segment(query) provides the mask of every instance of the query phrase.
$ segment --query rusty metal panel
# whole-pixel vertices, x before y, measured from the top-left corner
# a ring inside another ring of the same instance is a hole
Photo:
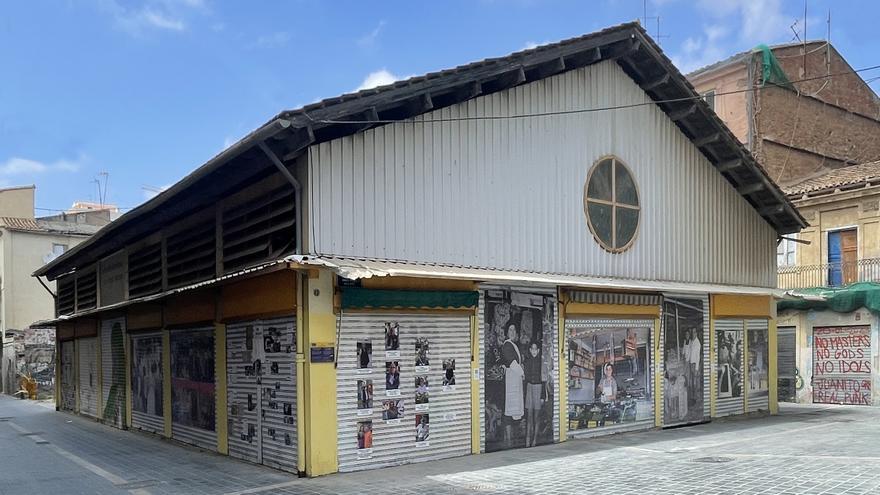
[[[771,226],[740,196],[682,132],[614,62],[603,62],[429,113],[404,123],[391,124],[310,147],[308,190],[309,251],[320,254],[439,263],[536,272],[694,283],[714,283],[775,287],[775,233]],[[633,247],[623,253],[609,254],[593,239],[585,219],[583,197],[588,172],[598,158],[614,154],[631,169],[638,187],[642,216]],[[521,118],[486,118],[636,104],[626,109]]]

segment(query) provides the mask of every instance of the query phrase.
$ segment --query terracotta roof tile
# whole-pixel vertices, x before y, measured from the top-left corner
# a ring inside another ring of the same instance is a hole
[[[0,217],[0,222],[5,227],[16,230],[31,231],[36,231],[38,232],[46,230],[37,223],[35,219],[12,217]]]
[[[875,178],[880,185],[880,161],[875,161],[857,165],[853,165],[834,170],[821,176],[808,179],[796,184],[782,188],[787,195],[801,195],[828,189],[859,185],[868,182],[873,182]]]

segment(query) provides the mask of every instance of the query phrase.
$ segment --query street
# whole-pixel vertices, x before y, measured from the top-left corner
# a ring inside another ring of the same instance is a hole
[[[759,493],[850,494],[880,493],[880,458],[875,451],[880,437],[878,409],[841,406],[783,406],[782,414],[775,417],[752,417],[668,430],[625,434],[522,450],[516,450],[364,472],[333,475],[315,479],[299,479],[282,473],[145,435],[117,430],[80,417],[55,412],[50,404],[21,401],[2,396],[0,406],[0,494],[246,494],[259,493],[322,494],[463,494],[467,493],[560,494],[594,492],[755,494]]]

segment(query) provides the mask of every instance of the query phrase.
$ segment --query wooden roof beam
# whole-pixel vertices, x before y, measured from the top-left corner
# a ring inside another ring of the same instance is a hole
[[[740,157],[736,159],[730,160],[723,162],[719,163],[716,167],[719,172],[728,172],[735,169],[740,167],[743,165],[743,161]]]
[[[670,73],[666,72],[659,77],[647,82],[641,86],[644,91],[648,91],[667,84],[670,79]]]
[[[668,113],[669,118],[674,122],[677,122],[695,113],[698,106],[694,103],[691,103],[684,108],[674,111]]]
[[[750,195],[762,191],[766,188],[766,184],[762,182],[757,182],[738,187],[737,191],[741,196]]]
[[[694,144],[696,147],[701,148],[709,144],[717,142],[721,137],[721,133],[714,133],[698,138],[694,139]]]

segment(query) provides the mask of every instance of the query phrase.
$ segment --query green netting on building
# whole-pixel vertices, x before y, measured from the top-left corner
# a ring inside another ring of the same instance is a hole
[[[840,313],[846,313],[854,311],[863,307],[875,312],[880,312],[880,284],[872,282],[861,282],[838,288],[817,288],[792,291],[795,296],[820,297],[825,300],[793,299],[782,300],[777,303],[777,311],[783,311],[788,309],[805,310],[829,310]]]
[[[760,53],[762,61],[762,87],[767,85],[768,83],[787,88],[794,89],[792,84],[781,67],[778,61],[768,46],[764,44],[760,44],[752,50],[755,53]]]
[[[345,309],[358,309],[371,308],[382,309],[405,308],[470,308],[477,306],[479,298],[479,293],[475,291],[438,291],[404,290],[368,289],[360,288],[345,288],[342,292],[341,306]]]

